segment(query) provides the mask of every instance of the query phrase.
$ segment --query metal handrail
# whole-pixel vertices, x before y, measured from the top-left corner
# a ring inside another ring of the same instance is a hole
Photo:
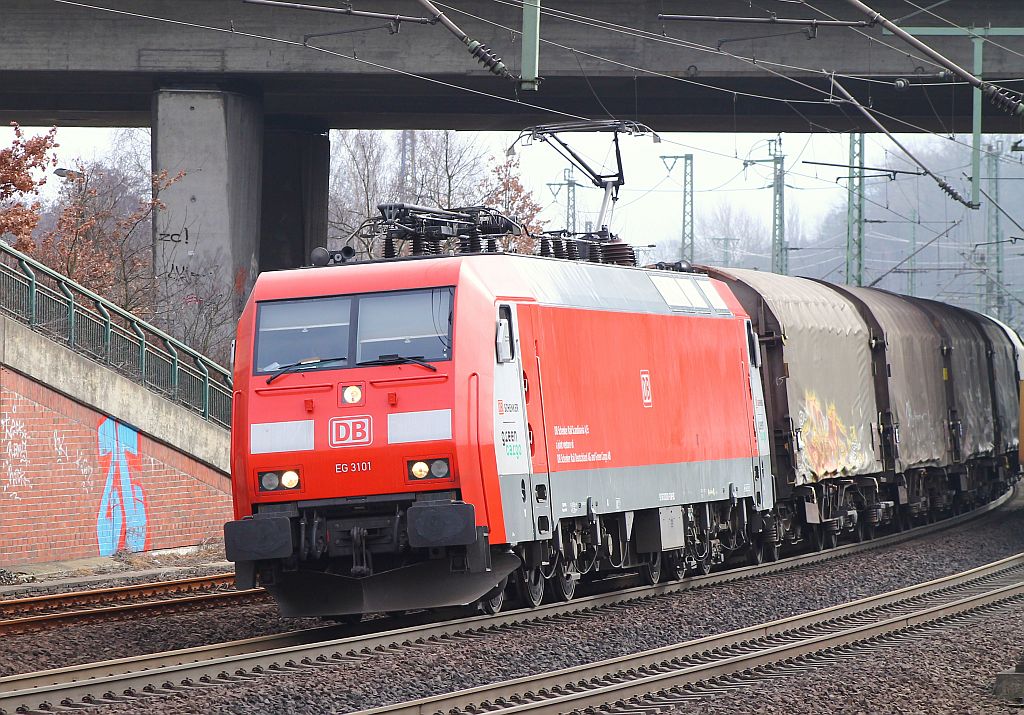
[[[171,336],[72,280],[49,268],[5,243],[0,241],[0,310],[27,324],[33,329],[110,368],[223,427],[230,428],[232,388],[230,371]]]

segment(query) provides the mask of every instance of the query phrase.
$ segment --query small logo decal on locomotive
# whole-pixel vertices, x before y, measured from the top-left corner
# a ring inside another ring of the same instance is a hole
[[[373,442],[372,427],[372,416],[365,416],[337,417],[331,419],[329,425],[329,445],[336,448],[369,445]]]
[[[498,415],[503,415],[509,413],[517,413],[520,411],[518,403],[505,401],[500,399],[497,402],[497,411]]]
[[[648,370],[641,370],[640,372],[641,392],[642,400],[644,407],[653,407],[653,398],[650,374]]]

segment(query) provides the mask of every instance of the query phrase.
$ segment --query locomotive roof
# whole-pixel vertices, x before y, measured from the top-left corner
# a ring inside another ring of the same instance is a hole
[[[495,296],[530,300],[549,305],[647,313],[675,313],[727,317],[744,313],[728,291],[715,288],[707,275],[576,261],[519,254],[482,253],[371,261],[316,268],[295,269],[260,274],[253,292],[253,300],[271,300],[431,286],[457,285],[471,273],[476,282]]]

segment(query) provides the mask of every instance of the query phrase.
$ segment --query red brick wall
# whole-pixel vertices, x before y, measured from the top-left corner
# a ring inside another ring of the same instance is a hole
[[[13,371],[0,367],[0,566],[108,555],[117,550],[134,551],[185,546],[221,536],[223,523],[231,517],[230,480],[211,468]]]

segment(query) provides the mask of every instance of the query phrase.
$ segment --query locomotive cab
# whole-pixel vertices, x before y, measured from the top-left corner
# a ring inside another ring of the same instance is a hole
[[[481,298],[457,288],[459,267],[440,260],[431,267],[436,279],[423,281],[423,269],[412,260],[402,269],[382,273],[380,265],[281,272],[261,275],[241,318],[236,353],[232,461],[236,519],[224,527],[227,557],[235,563],[240,587],[265,586],[276,597],[284,614],[331,615],[469,603],[495,587],[520,561],[506,549],[492,554],[481,494],[464,494],[465,481],[479,483],[477,450],[469,450],[458,434],[476,428],[460,416],[471,384],[494,360],[493,334],[488,354],[469,348],[456,361],[454,348],[460,332],[457,315],[489,309]]]

